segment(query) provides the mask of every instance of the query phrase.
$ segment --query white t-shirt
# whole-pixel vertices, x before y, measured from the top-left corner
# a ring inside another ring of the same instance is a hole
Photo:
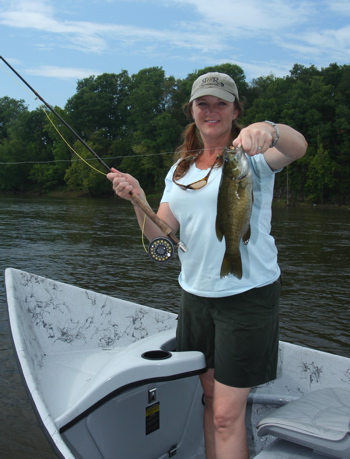
[[[175,165],[169,171],[165,180],[166,185],[161,202],[168,202],[171,210],[180,225],[180,239],[188,249],[185,253],[179,250],[179,256],[182,268],[179,277],[179,283],[184,290],[197,296],[212,297],[222,297],[229,296],[243,292],[255,287],[260,287],[270,284],[278,279],[280,275],[280,269],[277,262],[277,249],[273,238],[270,234],[271,227],[272,203],[275,172],[270,169],[263,155],[248,156],[253,175],[253,189],[254,199],[250,223],[251,229],[251,235],[248,245],[241,243],[240,247],[243,267],[243,276],[240,280],[231,274],[220,279],[220,270],[225,251],[225,238],[221,242],[217,239],[216,232],[217,197],[222,173],[222,167],[212,169],[207,185],[198,190],[183,190],[171,181]],[[208,171],[200,170],[193,164],[183,178],[177,181],[187,185],[203,178]]]

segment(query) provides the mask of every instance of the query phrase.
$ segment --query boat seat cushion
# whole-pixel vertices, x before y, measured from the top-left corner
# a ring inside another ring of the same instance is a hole
[[[272,435],[313,449],[313,450],[339,458],[350,458],[350,389],[338,388],[327,388],[311,392],[288,404],[278,409],[260,421],[257,426],[257,432],[259,436]]]

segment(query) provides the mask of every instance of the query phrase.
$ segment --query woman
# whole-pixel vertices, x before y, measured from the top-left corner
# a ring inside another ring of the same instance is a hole
[[[288,126],[265,121],[256,123],[242,129],[236,122],[242,112],[236,83],[226,74],[212,72],[201,76],[194,82],[188,109],[194,121],[185,130],[183,143],[179,149],[181,158],[170,170],[166,178],[166,186],[157,215],[176,233],[180,229],[180,239],[187,247],[187,253],[179,253],[181,268],[179,281],[182,291],[177,333],[178,351],[197,350],[204,352],[208,369],[201,377],[205,398],[204,427],[207,459],[245,459],[249,457],[245,424],[246,401],[251,388],[276,378],[278,346],[278,315],[280,270],[277,263],[277,250],[270,234],[271,208],[275,172],[306,154],[307,143],[302,135]],[[222,171],[222,149],[231,144],[236,147],[241,145],[247,155],[253,175],[253,208],[250,222],[251,236],[249,243],[240,247],[244,274],[240,280],[232,274],[220,278],[220,268],[225,250],[225,242],[218,240],[215,231],[218,192]],[[113,188],[118,196],[130,200],[130,191],[147,200],[136,178],[114,169],[107,176],[113,183]],[[147,218],[143,229],[149,240],[162,235],[158,227]],[[144,215],[140,208],[134,207],[140,226],[144,225]]]

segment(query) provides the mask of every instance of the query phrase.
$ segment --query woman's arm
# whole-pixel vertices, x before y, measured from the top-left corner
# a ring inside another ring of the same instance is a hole
[[[294,161],[302,157],[306,153],[307,143],[303,135],[289,126],[282,124],[276,124],[279,133],[279,137],[278,141],[274,147],[270,148],[276,136],[276,131],[273,125],[265,122],[259,122],[242,129],[239,135],[233,142],[234,147],[241,144],[244,150],[247,154],[252,156],[260,153],[264,154],[266,160],[272,170],[276,170],[284,167],[290,164]]]
[[[143,211],[132,198],[131,193],[137,195],[146,205],[150,207],[148,203],[144,192],[140,186],[139,182],[132,176],[128,174],[125,174],[113,168],[111,172],[107,174],[107,178],[112,182],[115,193],[122,198],[132,202],[137,218],[139,226],[144,232],[148,240],[152,240],[157,237],[164,235],[158,226],[148,217],[145,218],[145,214]],[[174,235],[179,230],[179,225],[171,211],[168,203],[161,203],[158,210],[157,215],[171,230]]]

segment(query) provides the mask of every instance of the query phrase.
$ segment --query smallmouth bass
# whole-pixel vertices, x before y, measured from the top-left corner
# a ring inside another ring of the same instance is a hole
[[[253,196],[253,186],[252,173],[246,155],[241,147],[225,148],[223,156],[223,166],[222,177],[218,195],[216,226],[216,233],[220,242],[225,237],[226,248],[219,276],[224,277],[231,273],[240,280],[243,274],[242,263],[240,249],[240,242],[242,239],[245,245],[249,242],[250,234],[250,220],[252,208]]]

